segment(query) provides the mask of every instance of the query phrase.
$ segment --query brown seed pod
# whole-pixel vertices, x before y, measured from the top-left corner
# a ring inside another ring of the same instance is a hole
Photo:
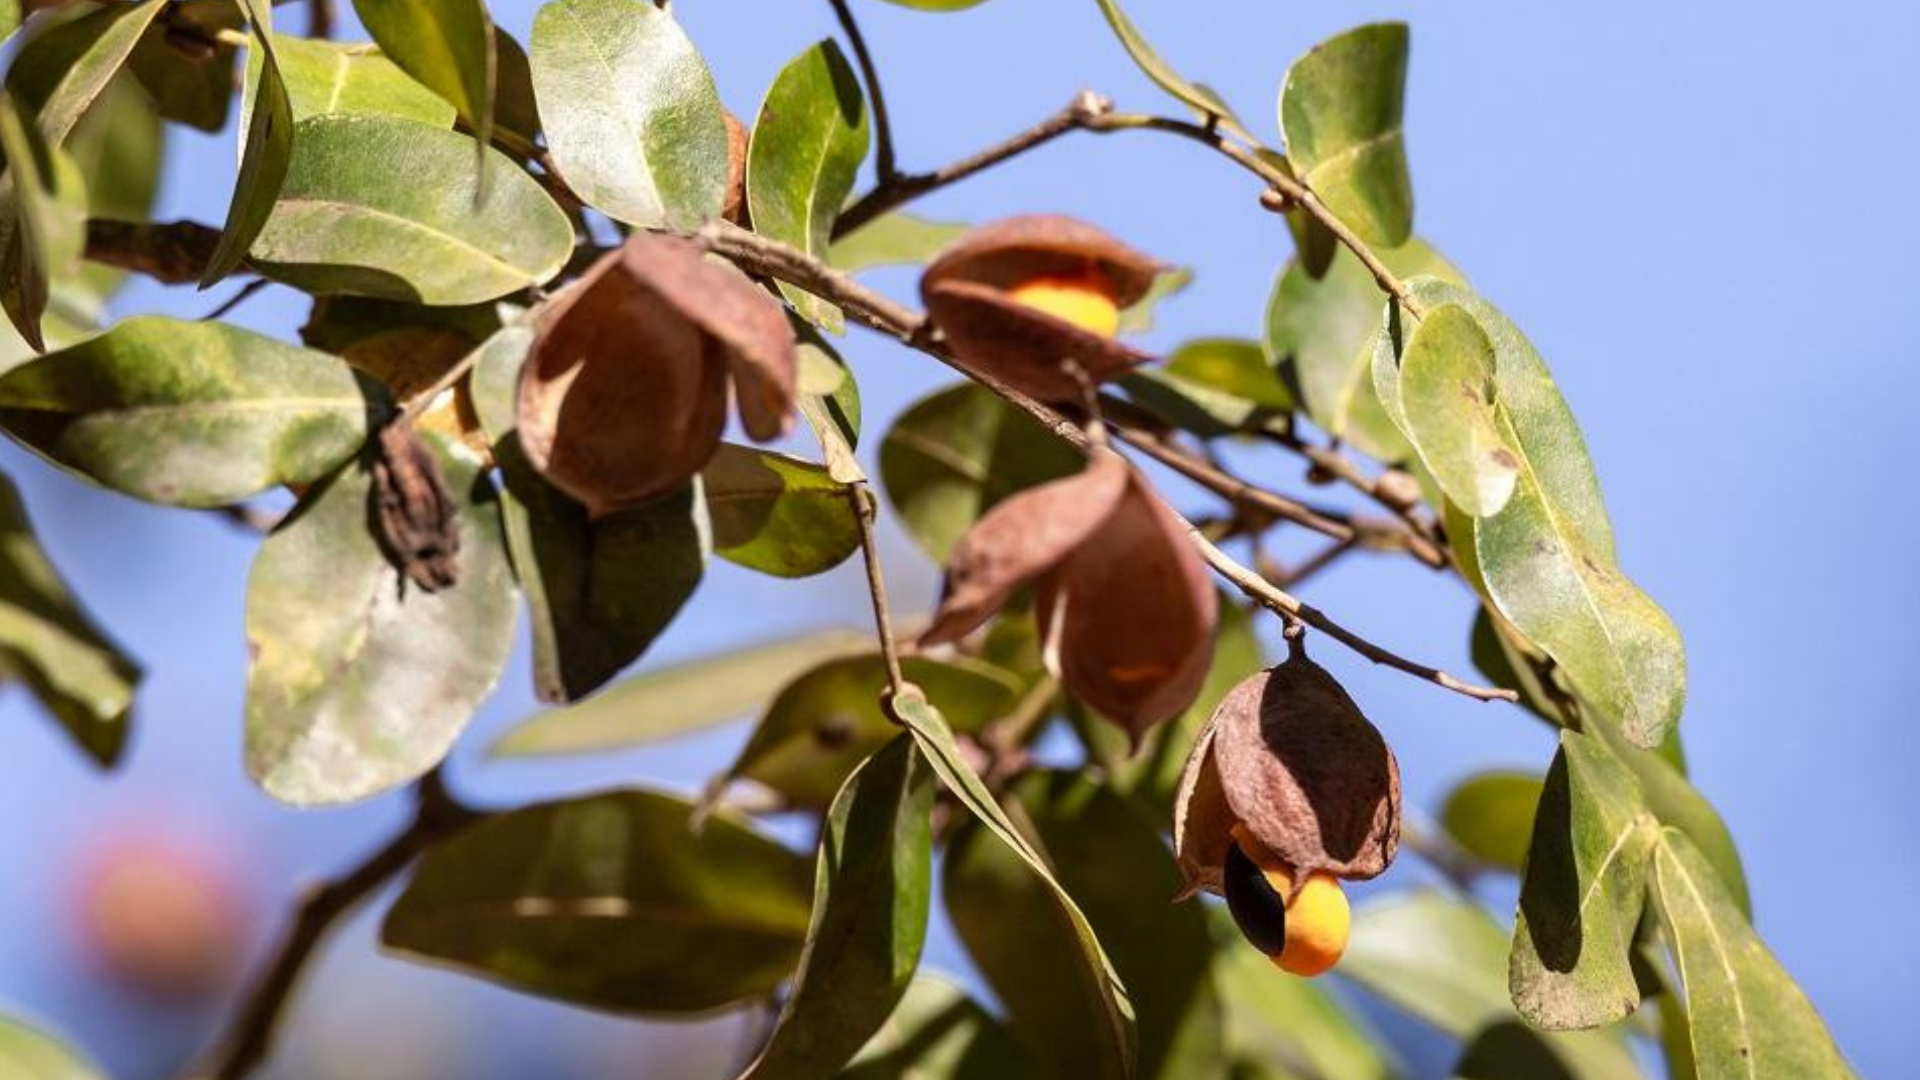
[[[1029,394],[1047,401],[1080,401],[1085,390],[1070,365],[1075,365],[1095,384],[1116,378],[1152,357],[1013,298],[1009,292],[1035,280],[1050,278],[1084,278],[1102,283],[1117,307],[1125,308],[1142,298],[1164,266],[1093,227],[1065,217],[1036,215],[1008,219],[969,231],[936,258],[922,277],[921,291],[931,319],[960,358]]]
[[[1391,749],[1334,678],[1297,649],[1284,664],[1243,681],[1224,698],[1188,758],[1176,800],[1173,831],[1176,857],[1192,891],[1218,892],[1234,826],[1239,824],[1272,854],[1291,868],[1296,889],[1315,870],[1352,880],[1375,877],[1391,863],[1399,842],[1401,801],[1398,766]]]
[[[604,256],[542,314],[518,389],[518,433],[530,462],[556,486],[581,502],[596,516],[640,505],[680,489],[716,451],[725,420],[729,374],[746,431],[762,442],[783,435],[791,427],[797,370],[794,334],[778,303],[735,269],[707,258],[697,244],[673,237],[638,232],[619,249]]]
[[[458,581],[460,540],[457,502],[435,455],[422,443],[409,420],[403,414],[383,426],[373,441],[372,498],[378,538],[391,561],[414,583],[429,593],[453,586]]]
[[[728,147],[728,168],[727,193],[721,216],[731,222],[744,226],[748,224],[746,218],[745,182],[747,157],[750,143],[750,132],[740,119],[730,111],[723,111]]]
[[[1035,582],[1044,652],[1066,687],[1080,700],[1128,730],[1136,743],[1149,727],[1181,713],[1198,694],[1210,662],[1217,597],[1202,563],[1184,537],[1184,525],[1116,453],[1097,449],[1083,473],[1022,492],[995,507],[963,537],[949,561],[946,595],[922,641],[930,645],[957,640],[989,618],[1023,582]]]

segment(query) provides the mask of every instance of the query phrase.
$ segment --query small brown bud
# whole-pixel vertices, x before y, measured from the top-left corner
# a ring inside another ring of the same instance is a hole
[[[457,583],[460,540],[457,505],[438,460],[414,431],[411,422],[403,415],[384,425],[375,437],[372,473],[374,510],[380,539],[391,561],[420,588],[432,593]]]

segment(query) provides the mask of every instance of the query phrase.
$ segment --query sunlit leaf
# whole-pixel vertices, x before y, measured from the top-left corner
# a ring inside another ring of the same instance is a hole
[[[923,973],[915,978],[892,1015],[846,1069],[836,1075],[839,1080],[999,1080],[1032,1075],[1033,1063],[998,1021],[947,979]]]
[[[1593,736],[1563,731],[1560,750],[1546,776],[1522,879],[1509,976],[1515,1007],[1532,1026],[1553,1030],[1598,1027],[1623,1019],[1637,1007],[1641,996],[1629,960],[1644,898],[1650,850],[1660,827],[1645,807],[1631,773]]]
[[[727,136],[719,96],[703,59],[669,12],[645,0],[552,0],[535,16],[530,57],[533,83],[552,156],[569,186],[593,207],[628,225],[691,228],[719,214],[725,201],[728,171]]]
[[[1750,927],[1739,908],[1701,852],[1684,833],[1667,828],[1653,851],[1652,891],[1671,951],[1686,987],[1693,1061],[1699,1080],[1823,1080],[1854,1077],[1813,1006]]]
[[[186,506],[225,506],[277,485],[310,483],[332,471],[363,444],[371,423],[388,408],[383,390],[337,358],[225,325],[142,315],[121,323],[103,335],[12,369],[0,378],[0,426],[43,455],[108,487],[149,501]]]
[[[768,994],[792,972],[808,927],[811,874],[808,862],[742,821],[722,812],[694,829],[691,804],[673,796],[649,791],[618,791],[515,809],[472,826],[428,852],[382,926],[382,943],[406,956],[454,968],[531,993],[607,1010],[642,1013],[701,1013]]]
[[[354,8],[372,38],[398,67],[455,107],[483,145],[490,141],[493,122],[496,73],[492,23],[483,0],[354,0]]]
[[[515,386],[534,332],[527,326],[509,326],[487,341],[473,377],[472,398],[502,474],[507,541],[531,617],[536,691],[544,701],[571,701],[593,692],[642,655],[678,614],[701,580],[712,543],[705,502],[693,484],[642,507],[596,516],[545,480],[528,461],[516,429]]]
[[[1384,295],[1366,268],[1352,254],[1341,247],[1321,276],[1312,275],[1299,259],[1289,263],[1276,282],[1267,310],[1265,343],[1271,363],[1289,365],[1301,398],[1299,403],[1316,425],[1381,461],[1396,461],[1411,452],[1404,435],[1381,410],[1371,375],[1373,338],[1379,327]],[[1414,239],[1402,246],[1375,253],[1399,276],[1427,274],[1460,281],[1459,272],[1422,241]]]
[[[876,267],[922,265],[968,229],[966,224],[932,221],[904,211],[894,211],[883,215],[832,241],[826,255],[827,262],[844,272],[853,273]]]
[[[0,667],[25,682],[86,753],[105,766],[116,762],[125,742],[139,669],[92,620],[71,592],[35,537],[16,486],[0,474]]]
[[[103,1080],[104,1074],[73,1050],[48,1034],[11,1018],[0,1016],[0,1076],[12,1080]]]
[[[145,32],[166,5],[165,0],[143,0],[139,2],[108,4],[32,37],[13,60],[6,74],[6,88],[20,101],[23,110],[33,116],[42,138],[49,146],[61,146],[89,108],[119,72]]]
[[[1016,817],[1033,825],[1033,834],[1063,888],[1076,898],[1130,994],[1137,1019],[1137,1076],[1175,1078],[1202,1075],[1216,1063],[1221,1035],[1221,1005],[1210,975],[1211,946],[1203,906],[1163,902],[1178,891],[1182,881],[1155,824],[1102,785],[1070,773],[1036,772],[1015,784]],[[1109,1035],[1098,1021],[1105,1011],[1101,983],[1089,980],[1072,924],[1060,916],[1055,896],[1012,851],[976,823],[951,840],[944,866],[943,898],[962,942],[1008,1012],[1011,1026],[1037,1056],[1050,1059],[1061,1076],[1084,1075],[1082,1062],[1101,1060]]]
[[[855,451],[859,441],[862,418],[861,394],[853,371],[814,327],[793,317],[797,331],[798,387],[796,406],[816,434],[828,476],[840,484],[856,484],[868,479]]]
[[[1439,820],[1453,841],[1483,863],[1518,873],[1525,859],[1543,783],[1538,773],[1496,770],[1478,773],[1453,788],[1444,801]]]
[[[292,516],[264,541],[249,578],[246,623],[250,662],[247,692],[247,762],[249,773],[272,797],[296,805],[336,804],[370,796],[415,779],[439,762],[498,680],[512,644],[514,625],[513,585],[492,484],[473,464],[429,436],[458,507],[458,580],[453,586],[430,593],[411,585],[387,557],[368,527],[371,480],[365,461],[354,461],[307,493]]]
[[[1229,130],[1255,141],[1242,123],[1216,92],[1205,86],[1186,79],[1173,69],[1155,50],[1121,8],[1117,0],[1097,0],[1110,27],[1134,62],[1149,79],[1202,116],[1214,118]]]
[[[1007,815],[983,781],[963,757],[948,722],[937,708],[917,695],[907,694],[895,699],[892,711],[905,724],[945,787],[996,838],[1008,848],[1050,888],[1055,900],[1055,911],[1070,927],[1077,950],[1072,961],[1082,980],[1080,985],[1095,1008],[1083,1021],[1092,1024],[1100,1035],[1084,1043],[1091,1056],[1075,1063],[1075,1076],[1102,1078],[1126,1078],[1134,1076],[1136,1044],[1134,1011],[1126,990],[1082,910],[1054,876],[1048,864]]]
[[[908,534],[934,559],[943,563],[962,534],[988,509],[1019,490],[1079,472],[1084,466],[1084,456],[1043,429],[1036,422],[983,387],[969,383],[933,394],[908,408],[887,433],[880,448],[880,469],[887,495]]]
[[[834,480],[824,467],[782,454],[724,443],[702,472],[702,486],[712,524],[714,551],[730,561],[780,577],[801,577],[821,573],[841,563],[861,545],[861,530],[851,490]]]
[[[1394,248],[1409,239],[1414,209],[1402,127],[1409,35],[1404,23],[1378,23],[1355,28],[1318,45],[1290,67],[1280,95],[1280,119],[1289,158],[1300,177],[1330,210],[1368,243]]]
[[[898,732],[898,726],[883,713],[879,700],[887,682],[884,666],[878,654],[868,653],[826,660],[786,685],[767,707],[761,721],[729,772],[729,777],[751,779],[802,806],[826,806],[844,777]],[[902,661],[905,675],[954,716],[954,725],[962,731],[975,731],[1011,710],[1021,689],[1015,678],[987,663],[960,658],[944,661],[909,656]]]
[[[918,968],[930,905],[932,776],[910,738],[902,733],[850,776],[826,815],[817,862],[812,919],[792,990],[770,1038],[742,1080],[803,1080],[831,1076],[869,1041],[893,1013]]]
[[[1407,423],[1406,434],[1447,497],[1472,517],[1486,517],[1499,511],[1513,491],[1521,462],[1505,441],[1497,420],[1495,357],[1491,341],[1469,313],[1456,305],[1444,305],[1426,312],[1407,336],[1399,377],[1400,400]]]
[[[1207,438],[1285,427],[1293,406],[1291,393],[1278,377],[1258,343],[1245,339],[1209,338],[1185,343],[1171,355],[1165,368],[1143,368],[1121,380],[1130,397],[1183,430]]]
[[[537,715],[493,743],[489,754],[504,758],[618,750],[644,745],[736,719],[763,708],[783,686],[825,660],[862,651],[871,645],[871,633],[834,629],[783,638],[648,671],[616,683],[584,701]]]
[[[292,117],[295,122],[315,116],[340,113],[411,119],[440,128],[450,128],[456,114],[452,105],[412,79],[381,52],[367,46],[291,37],[277,38],[274,56],[288,95]],[[242,105],[243,127],[251,121],[266,62],[263,50],[248,50],[246,87]]]
[[[748,157],[746,186],[748,207],[756,231],[822,258],[828,255],[833,222],[847,198],[870,143],[867,108],[857,75],[831,39],[816,44],[784,67],[772,83],[753,127]],[[781,288],[803,317],[837,332],[845,321],[836,307],[805,291],[782,282]]]
[[[253,33],[253,49],[261,55],[258,76],[250,80],[251,105],[243,104],[245,135],[238,174],[219,244],[200,278],[201,288],[214,284],[238,268],[266,224],[280,196],[293,156],[294,120],[290,95],[277,61],[270,0],[235,0],[245,11]]]

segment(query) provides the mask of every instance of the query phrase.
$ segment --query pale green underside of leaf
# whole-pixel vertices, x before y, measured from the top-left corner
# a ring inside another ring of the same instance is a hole
[[[1402,126],[1409,34],[1404,23],[1378,23],[1345,32],[1312,49],[1289,69],[1280,96],[1280,118],[1289,157],[1300,177],[1331,211],[1370,244],[1392,247],[1405,243],[1411,232],[1413,204]]]
[[[1597,1027],[1631,1016],[1641,997],[1629,960],[1644,899],[1650,849],[1660,827],[1643,802],[1633,775],[1594,737],[1563,731],[1560,751],[1547,775],[1522,883],[1509,970],[1510,986],[1517,1011],[1534,1026],[1554,1030]]]
[[[776,77],[765,98],[752,131],[747,163],[746,194],[754,230],[818,257],[828,256],[833,223],[848,196],[870,145],[868,111],[859,80],[837,45],[829,38],[789,62]],[[804,318],[837,333],[844,327],[844,317],[832,304],[784,282],[780,288]]]
[[[11,1018],[0,1017],[0,1076],[10,1080],[103,1080],[104,1074],[76,1052],[48,1034]]]
[[[252,258],[273,278],[316,293],[346,293],[441,306],[478,303],[543,283],[558,273],[573,251],[574,228],[537,183],[495,150],[488,197],[477,206],[473,140],[465,136],[405,119],[337,114],[307,118],[296,126],[294,155],[272,213],[252,247]],[[392,183],[395,175],[409,178],[404,186]]]
[[[895,211],[883,215],[832,242],[826,254],[827,263],[844,272],[853,273],[877,267],[922,265],[966,231],[966,224],[928,220],[904,211]]]
[[[17,367],[0,377],[0,426],[44,456],[115,490],[153,502],[200,507],[228,505],[280,484],[303,484],[325,475],[354,453],[365,439],[371,422],[389,407],[379,386],[335,357],[220,324],[140,315],[88,341]]]
[[[728,172],[727,132],[717,89],[702,57],[670,14],[643,0],[552,0],[535,16],[530,57],[533,84],[551,152],[565,181],[585,202],[615,219],[634,226],[692,228],[719,214],[725,201]]]
[[[702,472],[702,486],[712,527],[715,552],[730,561],[775,576],[795,578],[822,573],[840,564],[861,545],[861,528],[849,490],[833,478],[823,466],[782,454],[724,442]]]
[[[1679,633],[1665,613],[1616,567],[1612,532],[1594,470],[1579,428],[1540,356],[1517,328],[1496,309],[1469,290],[1433,279],[1415,279],[1410,286],[1417,302],[1428,311],[1453,303],[1469,312],[1493,344],[1497,377],[1497,418],[1502,438],[1521,464],[1511,496],[1498,513],[1474,520],[1474,554],[1489,597],[1516,628],[1557,663],[1579,694],[1640,746],[1658,746],[1678,721],[1685,697],[1685,655]],[[1390,415],[1400,413],[1398,376],[1385,333],[1378,336],[1373,382]]]
[[[283,36],[276,41],[274,54],[288,94],[293,121],[339,113],[408,119],[442,128],[451,128],[457,113],[452,105],[411,78],[383,54],[366,46]],[[266,56],[262,51],[250,48],[247,58],[247,77],[242,104],[242,131],[250,122]]]
[[[1136,65],[1151,81],[1195,111],[1201,118],[1216,117],[1224,127],[1251,142],[1258,142],[1216,91],[1187,79],[1173,69],[1154,49],[1116,0],[1097,0],[1103,14],[1115,35]]]
[[[1512,493],[1520,463],[1501,435],[1495,400],[1495,360],[1492,344],[1471,315],[1456,305],[1444,305],[1426,312],[1408,335],[1399,377],[1401,403],[1408,425],[1405,433],[1446,496],[1475,518],[1497,513]]]
[[[963,758],[947,720],[928,702],[910,694],[895,699],[894,712],[907,728],[945,786],[961,804],[1046,883],[1057,901],[1059,912],[1071,926],[1079,955],[1076,967],[1087,993],[1099,1004],[1098,1015],[1089,1018],[1101,1036],[1088,1041],[1097,1055],[1081,1063],[1083,1077],[1131,1079],[1134,1075],[1136,1042],[1134,1011],[1126,991],[1079,906],[1055,878],[1044,859],[1007,816],[984,783]]]
[[[1341,437],[1377,460],[1396,461],[1407,457],[1412,448],[1391,418],[1385,413],[1372,385],[1373,342],[1379,328],[1385,297],[1363,264],[1344,248],[1339,248],[1321,277],[1310,274],[1298,258],[1289,263],[1275,283],[1267,311],[1265,344],[1270,362],[1290,366],[1307,416],[1330,435]],[[1417,237],[1402,246],[1377,252],[1385,265],[1402,278],[1427,274],[1463,282],[1459,271]]]
[[[450,453],[437,436],[427,436],[458,504],[458,583],[431,594],[404,580],[368,529],[371,480],[364,461],[355,461],[309,492],[291,517],[263,543],[248,581],[246,629],[249,652],[246,757],[249,774],[274,798],[295,805],[330,805],[366,798],[414,780],[439,762],[497,682],[511,649],[515,615],[512,577],[491,482],[460,454]]]
[[[698,1014],[766,995],[791,973],[809,926],[810,864],[743,820],[721,812],[693,829],[690,804],[677,797],[650,791],[618,791],[515,809],[477,824],[430,850],[384,921],[382,944],[409,957],[462,970],[514,988],[594,1008],[633,1013]]]
[[[1851,1080],[1855,1077],[1811,1003],[1756,935],[1704,856],[1685,834],[1671,828],[1664,831],[1653,855],[1652,889],[1670,949],[1686,987],[1693,1063],[1699,1080]]]

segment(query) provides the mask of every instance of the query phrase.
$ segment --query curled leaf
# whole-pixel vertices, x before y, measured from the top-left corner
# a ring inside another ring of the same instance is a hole
[[[521,375],[517,396],[518,433],[529,460],[550,482],[588,507],[595,516],[648,503],[683,487],[715,453],[724,427],[729,373],[734,381],[742,420],[749,434],[762,441],[780,436],[790,427],[797,374],[793,332],[776,303],[737,272],[705,259],[698,245],[677,238],[641,233],[602,259],[540,318],[535,342]]]
[[[1104,294],[1118,310],[1129,307],[1146,295],[1164,266],[1089,225],[1065,217],[1038,215],[1012,218],[969,231],[928,266],[920,287],[931,318],[960,358],[1037,397],[1052,401],[1079,400],[1083,393],[1081,375],[1094,384],[1118,377],[1150,357],[1102,334],[1054,314],[1031,307],[1013,295],[1013,290],[1046,279],[1080,279]]]
[[[1292,868],[1296,887],[1317,870],[1352,880],[1376,877],[1392,860],[1399,841],[1401,796],[1397,762],[1385,741],[1332,676],[1297,650],[1288,662],[1241,682],[1221,703],[1188,760],[1176,801],[1174,831],[1176,857],[1188,880],[1188,891],[1219,891],[1234,824],[1243,824],[1253,837]]]

